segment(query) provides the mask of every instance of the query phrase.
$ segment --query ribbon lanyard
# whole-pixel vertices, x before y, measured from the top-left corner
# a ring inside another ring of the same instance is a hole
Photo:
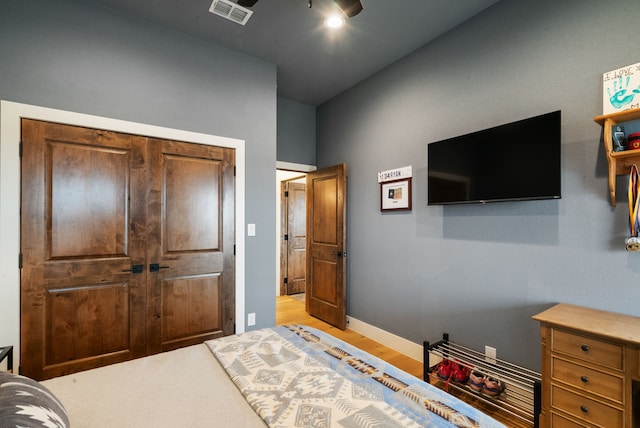
[[[631,166],[629,178],[628,194],[629,210],[629,225],[631,237],[637,237],[640,230],[640,221],[639,217],[640,213],[639,209],[640,193],[640,174],[636,165],[635,164]]]

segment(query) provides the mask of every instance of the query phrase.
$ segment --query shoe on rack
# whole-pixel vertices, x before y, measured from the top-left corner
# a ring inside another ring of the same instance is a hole
[[[484,384],[482,388],[483,393],[487,395],[492,397],[496,397],[503,393],[505,389],[505,384],[501,381],[495,378],[488,377],[484,380]]]
[[[452,372],[452,362],[446,359],[443,359],[438,365],[436,369],[436,373],[439,379],[443,381],[447,381],[451,376]]]
[[[478,393],[482,392],[485,384],[485,378],[484,374],[473,369],[469,375],[469,378],[467,384],[471,390]]]
[[[454,362],[452,367],[451,380],[458,383],[464,384],[468,381],[471,370],[467,367],[459,363]]]

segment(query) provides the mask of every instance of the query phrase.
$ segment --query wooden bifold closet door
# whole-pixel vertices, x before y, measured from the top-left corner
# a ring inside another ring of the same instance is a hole
[[[234,207],[234,176],[235,152],[230,149],[23,119],[22,123],[21,294],[21,373],[37,379],[44,379],[169,350],[233,333],[235,320]]]

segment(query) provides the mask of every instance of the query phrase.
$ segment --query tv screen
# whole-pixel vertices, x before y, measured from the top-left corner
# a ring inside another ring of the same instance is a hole
[[[515,200],[556,199],[561,198],[561,111],[553,112],[428,144],[427,154],[428,176],[428,205],[436,205],[491,202]]]

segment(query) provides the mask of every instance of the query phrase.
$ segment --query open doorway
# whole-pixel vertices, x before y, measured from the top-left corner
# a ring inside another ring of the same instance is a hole
[[[276,267],[275,296],[290,295],[304,301],[306,262],[305,256],[306,252],[306,220],[305,201],[306,171],[277,169],[276,173],[277,185],[276,218],[276,250],[277,258]]]
[[[299,295],[304,290],[304,304],[308,313],[341,329],[346,327],[346,164],[343,163],[318,170],[304,171],[297,170],[297,174],[282,179],[277,188],[284,194],[290,189],[296,188],[298,203],[287,203],[287,199],[291,198],[291,194],[275,205],[280,206],[280,212],[276,217],[280,225],[277,255],[284,254],[281,262],[277,262],[277,274],[276,301],[282,298],[290,298],[289,292]],[[304,177],[305,187],[300,186],[295,182]],[[292,214],[288,208],[281,209],[288,206],[295,209],[296,214]],[[288,220],[293,216],[297,221],[292,223]],[[283,232],[283,226],[289,229]]]
[[[281,229],[280,233],[281,239],[280,264],[281,268],[280,277],[280,295],[297,295],[305,293],[306,289],[306,247],[307,243],[306,228],[306,176],[289,179],[281,182]]]

